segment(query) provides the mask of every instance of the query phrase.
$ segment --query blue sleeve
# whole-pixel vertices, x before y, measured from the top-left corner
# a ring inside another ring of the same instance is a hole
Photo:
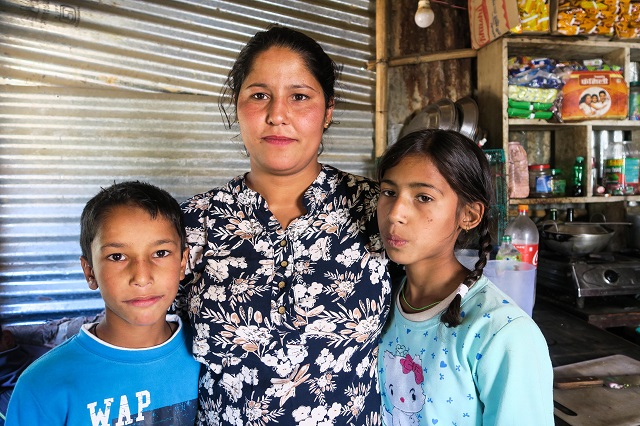
[[[483,425],[554,426],[553,407],[553,371],[545,338],[535,323],[528,317],[520,317],[507,324],[494,335],[484,350],[482,360],[477,363],[476,378],[479,397],[484,404]]]

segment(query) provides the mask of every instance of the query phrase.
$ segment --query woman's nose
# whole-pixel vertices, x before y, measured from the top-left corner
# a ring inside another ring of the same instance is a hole
[[[283,99],[278,97],[274,97],[271,101],[269,105],[267,119],[267,123],[274,125],[287,124],[287,117],[288,109],[286,101]]]

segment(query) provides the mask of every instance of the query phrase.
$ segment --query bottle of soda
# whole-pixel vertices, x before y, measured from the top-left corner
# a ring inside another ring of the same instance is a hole
[[[584,168],[584,157],[578,156],[575,161],[573,168],[573,181],[572,196],[583,196],[585,193],[583,180]]]
[[[532,264],[537,267],[538,261],[538,255],[539,235],[537,227],[528,215],[528,205],[518,205],[518,216],[511,221],[506,228],[504,234],[510,236],[513,244],[519,251],[522,256],[522,261]]]
[[[522,254],[518,250],[512,243],[511,236],[507,235],[503,235],[501,244],[498,251],[496,255],[496,260],[522,261]]]

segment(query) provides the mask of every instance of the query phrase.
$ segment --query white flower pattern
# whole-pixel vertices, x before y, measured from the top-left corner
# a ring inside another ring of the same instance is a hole
[[[380,405],[376,373],[377,341],[389,312],[391,290],[386,258],[379,238],[375,214],[378,186],[372,181],[323,165],[321,172],[302,197],[307,213],[283,229],[269,210],[265,199],[247,187],[244,177],[237,177],[223,187],[195,196],[183,204],[190,252],[187,275],[173,309],[187,314],[194,327],[194,355],[203,365],[200,382],[199,424],[263,426],[287,424],[306,425],[378,425]]]

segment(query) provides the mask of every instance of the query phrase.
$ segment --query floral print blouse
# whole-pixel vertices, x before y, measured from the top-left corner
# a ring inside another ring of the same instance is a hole
[[[377,385],[377,341],[390,309],[390,280],[375,215],[378,192],[377,183],[324,165],[318,176],[305,193],[302,200],[307,212],[283,229],[259,194],[249,188],[242,176],[232,179],[227,185],[193,197],[183,204],[190,253],[186,278],[178,296],[176,308],[186,310],[194,329],[193,353],[202,364],[199,394],[199,425],[376,425],[380,423],[380,397]]]

